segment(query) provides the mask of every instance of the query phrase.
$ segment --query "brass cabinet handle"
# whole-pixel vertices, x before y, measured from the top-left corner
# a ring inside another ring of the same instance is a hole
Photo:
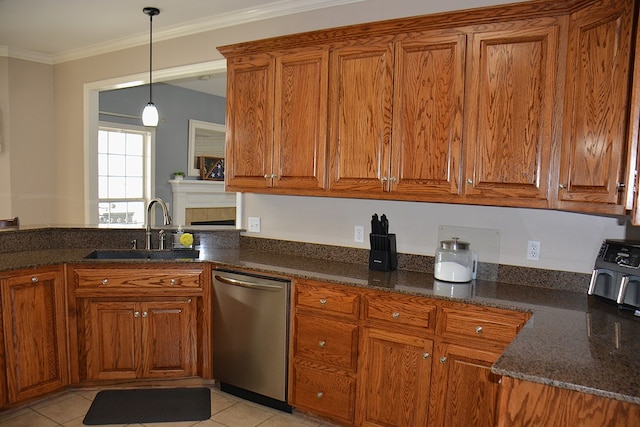
[[[443,356],[439,359],[440,363],[445,363],[447,361],[447,357]]]
[[[135,311],[134,313],[134,317],[137,318],[140,316],[140,312],[139,311]]]
[[[400,313],[398,312],[393,312],[392,315],[393,319],[398,319],[400,317]]]
[[[322,340],[318,342],[318,344],[320,348],[324,348],[326,344],[326,341]]]
[[[475,328],[475,332],[479,334],[483,333],[483,327],[481,326],[476,326]]]
[[[35,276],[31,278],[32,283],[37,283],[39,281],[38,277]]]
[[[422,356],[424,360],[425,359],[427,359],[431,356],[430,355],[428,352],[424,352]]]
[[[326,305],[327,301],[326,299],[320,299],[319,301],[322,306]]]
[[[176,284],[176,280],[174,279],[170,279],[170,285],[174,285]]]
[[[316,397],[319,399],[323,397],[324,395],[325,394],[321,391],[319,391],[316,393]]]
[[[466,181],[467,184],[469,185],[473,184],[473,180],[470,178],[469,177]]]
[[[108,283],[108,278],[104,278],[102,281],[103,286],[104,285],[107,285]]]

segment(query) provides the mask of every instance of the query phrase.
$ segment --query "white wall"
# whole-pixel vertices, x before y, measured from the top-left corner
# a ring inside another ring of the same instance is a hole
[[[638,234],[638,230],[626,230],[625,219],[565,212],[542,210],[426,203],[344,199],[332,198],[244,194],[243,227],[247,226],[247,217],[261,217],[261,233],[244,233],[252,237],[269,238],[353,247],[368,249],[370,243],[354,243],[354,225],[364,225],[366,234],[370,233],[370,220],[373,213],[386,214],[390,221],[390,232],[396,234],[398,252],[433,256],[438,242],[438,227],[442,225],[483,229],[499,230],[500,238],[498,252],[500,264],[513,265],[585,273],[591,273],[596,255],[604,238],[635,238],[631,233]],[[526,248],[528,240],[541,241],[540,261],[527,261]]]

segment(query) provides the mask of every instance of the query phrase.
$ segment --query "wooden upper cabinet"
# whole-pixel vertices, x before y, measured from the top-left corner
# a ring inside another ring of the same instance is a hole
[[[270,177],[272,173],[274,61],[270,54],[261,54],[244,58],[230,58],[227,63],[227,116],[225,177],[227,186],[231,189],[235,187],[250,189],[270,186]]]
[[[392,139],[391,171],[388,189],[392,191],[426,196],[458,194],[460,190],[462,125],[466,34],[450,34],[445,35],[434,32],[414,35],[396,43]]]
[[[329,102],[329,148],[330,156],[329,189],[337,191],[353,191],[380,192],[388,180],[390,151],[392,108],[393,56],[393,44],[389,42],[379,42],[371,45],[364,41],[360,45],[343,47],[332,50],[331,55]]]
[[[226,183],[230,190],[252,190],[270,188],[316,189],[325,187],[326,127],[326,118],[328,67],[328,51],[323,49],[307,49],[307,51],[255,55],[247,58],[230,58],[228,64],[227,136],[227,156]]]
[[[520,205],[534,207],[547,207],[550,172],[550,162],[553,143],[554,117],[560,26],[554,19],[548,18],[497,24],[486,31],[476,32],[470,36],[470,61],[467,78],[468,89],[466,102],[464,143],[466,155],[465,180],[465,194],[471,198],[484,198],[494,204]]]
[[[273,187],[312,189],[325,187],[325,174],[327,114],[328,51],[324,49],[313,49],[307,52],[278,55],[276,59],[274,143],[273,172]]]
[[[596,3],[571,15],[569,31],[562,156],[558,198],[560,208],[617,213],[624,213],[624,191],[619,187],[624,181],[629,103],[632,26],[634,12],[632,0],[613,0]]]

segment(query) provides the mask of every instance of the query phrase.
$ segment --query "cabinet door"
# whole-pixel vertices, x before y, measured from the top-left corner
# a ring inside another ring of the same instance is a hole
[[[363,328],[362,349],[360,360],[359,385],[356,410],[357,426],[425,426],[427,421],[428,401],[431,374],[433,341],[421,338],[369,328]]]
[[[306,52],[283,54],[276,57],[274,134],[273,187],[304,189],[325,188],[326,132],[328,64],[328,51],[319,49]]]
[[[64,283],[60,269],[29,272],[2,280],[2,317],[4,333],[8,394],[8,402],[14,403],[41,395],[64,387],[67,383],[66,334],[64,299]]]
[[[189,299],[174,301],[148,302],[142,304],[142,342],[144,365],[142,376],[146,378],[169,377],[188,377],[196,374],[196,352],[197,344],[196,331],[195,302]]]
[[[136,303],[127,301],[108,302],[93,301],[89,303],[89,316],[86,320],[88,324],[85,329],[90,332],[87,354],[87,373],[88,379],[131,379],[139,377],[142,372],[140,348],[141,330],[141,312]]]
[[[436,355],[438,359],[434,364],[430,402],[430,426],[472,426],[479,427],[484,426],[491,427],[495,425],[500,376],[491,373],[491,365],[498,359],[499,355],[495,353],[455,345],[438,343],[436,347]]]
[[[550,162],[553,138],[556,73],[558,54],[559,25],[550,22],[530,21],[521,21],[491,31],[479,32],[472,35],[468,83],[469,89],[465,104],[468,108],[465,117],[466,125],[464,143],[466,147],[465,194],[472,198],[494,199],[489,203],[538,207],[547,207],[550,172]]]
[[[273,140],[273,105],[274,63],[272,55],[264,54],[241,59],[235,58],[227,60],[227,103],[226,160],[225,179],[228,187],[257,188],[264,188],[271,185]]]
[[[559,207],[566,209],[580,209],[579,204],[590,203],[590,211],[623,213],[623,191],[619,191],[625,169],[625,155],[630,86],[629,78],[633,8],[633,1],[609,1],[602,5],[589,7],[572,15],[570,23],[563,135],[563,144],[559,195]],[[595,204],[603,205],[599,210]]]
[[[390,140],[391,136],[393,48],[393,43],[368,45],[364,41],[361,46],[337,48],[331,52],[330,84],[330,111],[329,140],[330,165],[329,188],[333,190],[376,192],[382,191],[389,177]]]
[[[396,63],[394,83],[393,126],[391,173],[389,184],[391,191],[424,195],[459,194],[462,167],[461,162],[462,117],[464,88],[464,73],[466,38],[465,34],[441,35],[428,33],[411,37],[396,44]]]

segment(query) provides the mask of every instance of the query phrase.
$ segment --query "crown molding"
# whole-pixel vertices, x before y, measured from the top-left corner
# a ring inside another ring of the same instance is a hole
[[[8,46],[0,46],[0,57],[6,57],[24,60],[28,61],[41,63],[49,65],[53,65],[53,58],[49,55],[31,51],[17,48],[13,48]]]
[[[183,25],[174,26],[154,33],[154,42],[172,39],[233,26],[262,20],[333,7],[348,4],[361,2],[366,0],[281,0],[256,8],[250,8],[195,20]],[[50,63],[56,64],[103,54],[147,44],[148,40],[148,33],[142,33],[135,36],[130,36],[56,54],[50,56]]]

